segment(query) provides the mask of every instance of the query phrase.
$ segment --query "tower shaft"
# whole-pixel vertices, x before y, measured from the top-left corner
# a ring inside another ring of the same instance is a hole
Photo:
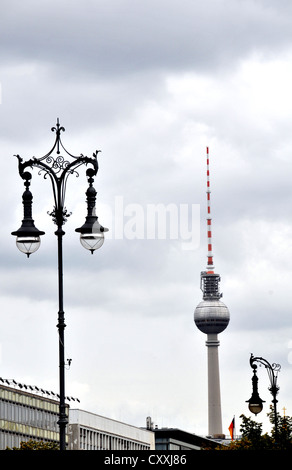
[[[219,343],[217,334],[208,334],[206,344],[207,348],[208,364],[208,433],[215,438],[222,438],[222,423],[221,400],[220,384],[219,365],[219,355],[218,353]]]

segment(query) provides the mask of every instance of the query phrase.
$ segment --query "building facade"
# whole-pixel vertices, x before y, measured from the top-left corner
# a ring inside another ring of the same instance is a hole
[[[26,442],[30,440],[35,440],[47,442],[59,443],[59,428],[58,424],[59,404],[58,400],[55,400],[42,395],[49,393],[36,387],[32,387],[21,384],[14,383],[20,388],[15,388],[0,384],[0,450],[14,447],[19,448],[21,442]],[[29,388],[35,390],[39,390],[40,394],[30,392],[25,390]],[[4,379],[0,379],[4,383]]]
[[[69,414],[69,439],[68,450],[148,450],[155,449],[155,437],[154,432],[133,426],[92,413],[77,409],[70,409]]]
[[[188,432],[177,428],[170,428],[166,427],[160,428],[153,423],[152,419],[149,415],[146,419],[146,429],[151,430],[155,433],[155,449],[159,451],[181,451],[192,450],[215,449],[219,443],[206,437],[199,436],[193,433]]]
[[[66,441],[68,450],[109,450],[114,451],[125,450],[129,451],[148,450],[198,450],[205,447],[211,447],[215,445],[214,441],[180,430],[171,428],[155,429],[149,416],[146,421],[146,428],[141,428],[79,409],[72,409],[67,406],[68,419],[69,423],[67,427]],[[37,387],[33,387],[0,378],[0,450],[19,448],[21,443],[32,440],[59,444],[59,401],[57,395]],[[56,399],[50,398],[49,395],[56,396]]]

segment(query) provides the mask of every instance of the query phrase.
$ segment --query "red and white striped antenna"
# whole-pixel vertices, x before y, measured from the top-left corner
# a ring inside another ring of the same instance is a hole
[[[209,147],[206,148],[207,164],[207,242],[208,246],[207,261],[207,273],[210,274],[214,274],[213,256],[212,247],[212,229],[211,206],[211,200],[210,196],[211,192],[210,187],[210,180],[209,157]]]

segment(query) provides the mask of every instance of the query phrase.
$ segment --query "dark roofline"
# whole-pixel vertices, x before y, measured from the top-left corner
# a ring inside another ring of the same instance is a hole
[[[184,431],[177,428],[156,428],[152,430],[155,432],[155,438],[172,438],[177,440],[183,442],[201,447],[215,448],[218,447],[219,443],[213,440]]]

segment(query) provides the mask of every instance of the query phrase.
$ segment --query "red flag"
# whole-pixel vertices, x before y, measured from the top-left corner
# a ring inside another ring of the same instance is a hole
[[[233,419],[228,429],[229,429],[230,434],[232,441],[234,438],[235,422],[235,417],[233,417]]]

